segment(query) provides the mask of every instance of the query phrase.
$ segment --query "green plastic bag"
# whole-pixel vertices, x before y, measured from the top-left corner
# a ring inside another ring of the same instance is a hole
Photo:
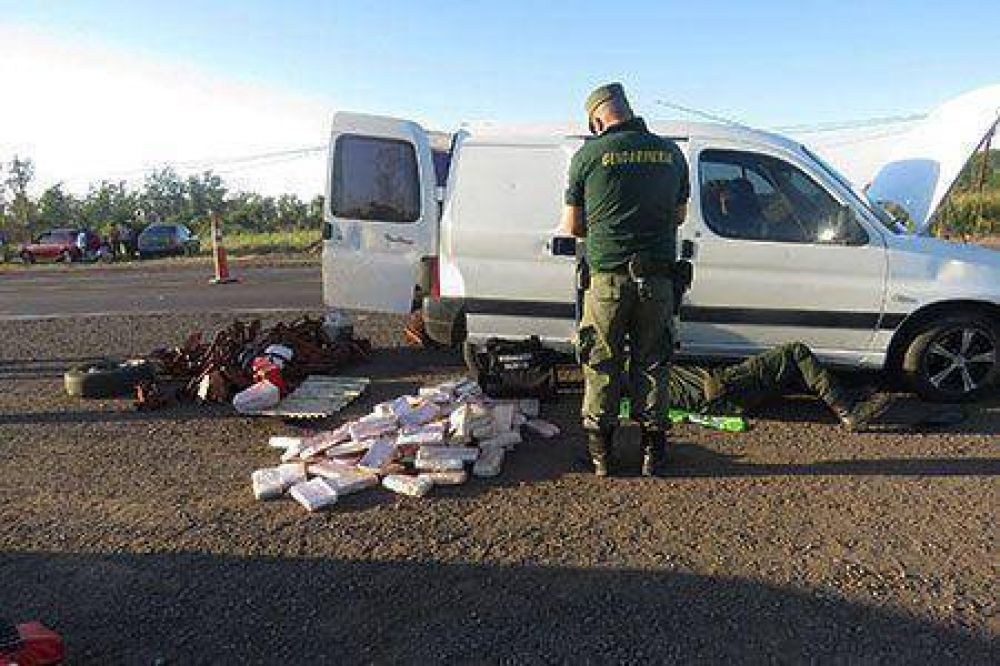
[[[672,407],[669,411],[669,417],[672,423],[680,423],[687,422],[723,432],[744,432],[748,430],[748,423],[744,417],[732,415],[716,416],[700,414]],[[631,406],[630,399],[626,397],[620,401],[619,418],[626,419],[631,416]]]

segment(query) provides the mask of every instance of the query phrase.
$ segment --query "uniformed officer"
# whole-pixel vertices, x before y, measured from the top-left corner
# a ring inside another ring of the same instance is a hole
[[[590,273],[578,335],[579,353],[586,383],[581,414],[588,439],[588,451],[598,477],[609,473],[609,455],[623,390],[627,386],[633,405],[633,417],[642,425],[643,475],[660,473],[664,456],[669,405],[668,380],[674,345],[672,314],[674,296],[672,274],[676,253],[677,226],[683,222],[690,192],[687,161],[675,143],[649,132],[643,120],[633,114],[620,83],[613,83],[596,88],[584,102],[591,131],[595,136],[574,154],[569,168],[562,231],[585,240]],[[626,379],[626,348],[630,353]]]
[[[889,405],[885,399],[857,400],[821,363],[807,346],[799,341],[781,345],[769,351],[753,356],[738,364],[714,368],[683,364],[673,367],[670,379],[670,399],[672,405],[691,412],[716,415],[739,414],[783,393],[803,386],[823,400],[845,428],[851,431],[862,431]]]

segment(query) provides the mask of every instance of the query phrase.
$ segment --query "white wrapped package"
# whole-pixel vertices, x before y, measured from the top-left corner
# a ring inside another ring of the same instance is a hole
[[[404,396],[390,402],[391,411],[397,418],[401,426],[418,426],[429,422],[439,416],[439,408],[429,400],[408,396]]]
[[[526,423],[526,427],[545,438],[550,438],[560,433],[559,428],[550,422],[535,418],[530,420]]]
[[[517,411],[513,416],[512,421],[512,427],[516,429],[519,428],[527,423],[528,419],[525,415]]]
[[[269,447],[278,449],[285,450],[293,446],[301,447],[303,440],[301,437],[287,436],[270,436],[268,443]]]
[[[303,446],[301,441],[297,444],[292,444],[284,450],[280,458],[282,462],[288,462],[300,460],[300,456]]]
[[[507,451],[513,451],[522,440],[520,433],[516,431],[506,431],[497,435],[480,443],[480,447],[499,446],[503,448]]]
[[[341,456],[353,456],[365,453],[376,440],[374,438],[361,441],[350,441],[339,444],[328,449],[324,452],[327,458],[335,458]]]
[[[487,446],[481,448],[480,455],[473,467],[473,474],[478,477],[485,478],[494,477],[500,474],[504,459],[505,451],[503,446]]]
[[[352,467],[324,461],[329,464],[317,463],[310,465],[309,469],[310,473],[323,478],[339,495],[345,495],[360,491],[378,485],[378,476],[369,472]]]
[[[395,457],[397,449],[395,441],[391,439],[381,439],[374,442],[366,453],[358,463],[358,468],[376,473],[380,473],[391,463]]]
[[[421,387],[418,392],[418,396],[428,400],[438,405],[446,405],[452,401],[452,393],[443,390],[439,387]]]
[[[464,469],[465,462],[458,458],[429,458],[421,457],[419,453],[414,461],[414,466],[417,470],[424,471],[458,471]]]
[[[335,489],[329,485],[325,479],[315,478],[292,486],[289,492],[293,498],[310,512],[316,511],[336,503],[338,495]]]
[[[434,484],[429,478],[417,476],[412,476],[397,474],[390,474],[383,479],[382,484],[385,488],[397,493],[415,497],[421,497],[427,494],[432,488]]]
[[[497,433],[492,423],[481,425],[474,428],[471,434],[475,439],[482,440],[491,438]]]
[[[396,441],[399,446],[434,444],[441,445],[444,443],[447,429],[447,423],[443,421],[439,421],[426,424],[421,426],[404,428],[398,436]]]
[[[395,431],[398,426],[397,419],[393,416],[381,416],[369,415],[357,421],[353,422],[349,425],[349,430],[351,437],[356,443],[364,440],[377,438],[385,434]]]
[[[493,407],[493,418],[495,433],[498,434],[510,431],[513,427],[513,419],[516,412],[516,407],[514,403],[510,402],[500,402]]]
[[[536,398],[525,398],[519,400],[518,409],[523,415],[529,418],[537,418],[540,414],[540,401]]]
[[[281,400],[280,388],[269,381],[263,380],[234,395],[232,402],[234,407],[240,414],[252,414],[277,405]]]
[[[430,480],[435,485],[445,486],[450,485],[460,485],[465,483],[468,479],[468,474],[463,468],[462,470],[440,471],[427,471],[419,473],[418,478],[425,478]]]
[[[301,457],[306,458],[313,457],[320,454],[334,446],[351,440],[349,425],[345,423],[333,431],[321,432],[303,440]]]
[[[253,492],[256,499],[261,500],[275,499],[282,496],[292,485],[306,481],[306,470],[303,464],[294,463],[280,465],[276,467],[257,470],[252,473],[252,480]]]
[[[465,378],[455,386],[454,395],[459,399],[482,395],[482,390],[478,383],[471,379]]]
[[[471,462],[477,459],[479,451],[477,447],[457,446],[440,446],[426,445],[419,448],[418,455],[427,458],[456,458],[466,462]]]
[[[385,417],[390,417],[394,416],[391,402],[383,402],[385,403],[380,403],[375,406],[372,411],[372,416]]]

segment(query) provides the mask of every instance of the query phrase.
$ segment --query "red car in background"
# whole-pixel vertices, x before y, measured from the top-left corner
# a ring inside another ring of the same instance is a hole
[[[68,262],[81,260],[85,258],[77,243],[80,229],[56,229],[42,233],[32,242],[21,246],[19,250],[19,256],[24,263],[33,263],[40,260],[47,260]],[[92,256],[101,248],[101,241],[98,235],[92,231],[86,231],[87,235],[86,250],[87,254]]]

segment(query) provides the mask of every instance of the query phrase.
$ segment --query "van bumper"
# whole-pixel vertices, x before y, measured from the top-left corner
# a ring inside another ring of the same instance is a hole
[[[423,298],[422,309],[425,332],[430,339],[439,344],[450,346],[459,344],[465,340],[466,330],[464,300],[460,298],[427,296]]]

